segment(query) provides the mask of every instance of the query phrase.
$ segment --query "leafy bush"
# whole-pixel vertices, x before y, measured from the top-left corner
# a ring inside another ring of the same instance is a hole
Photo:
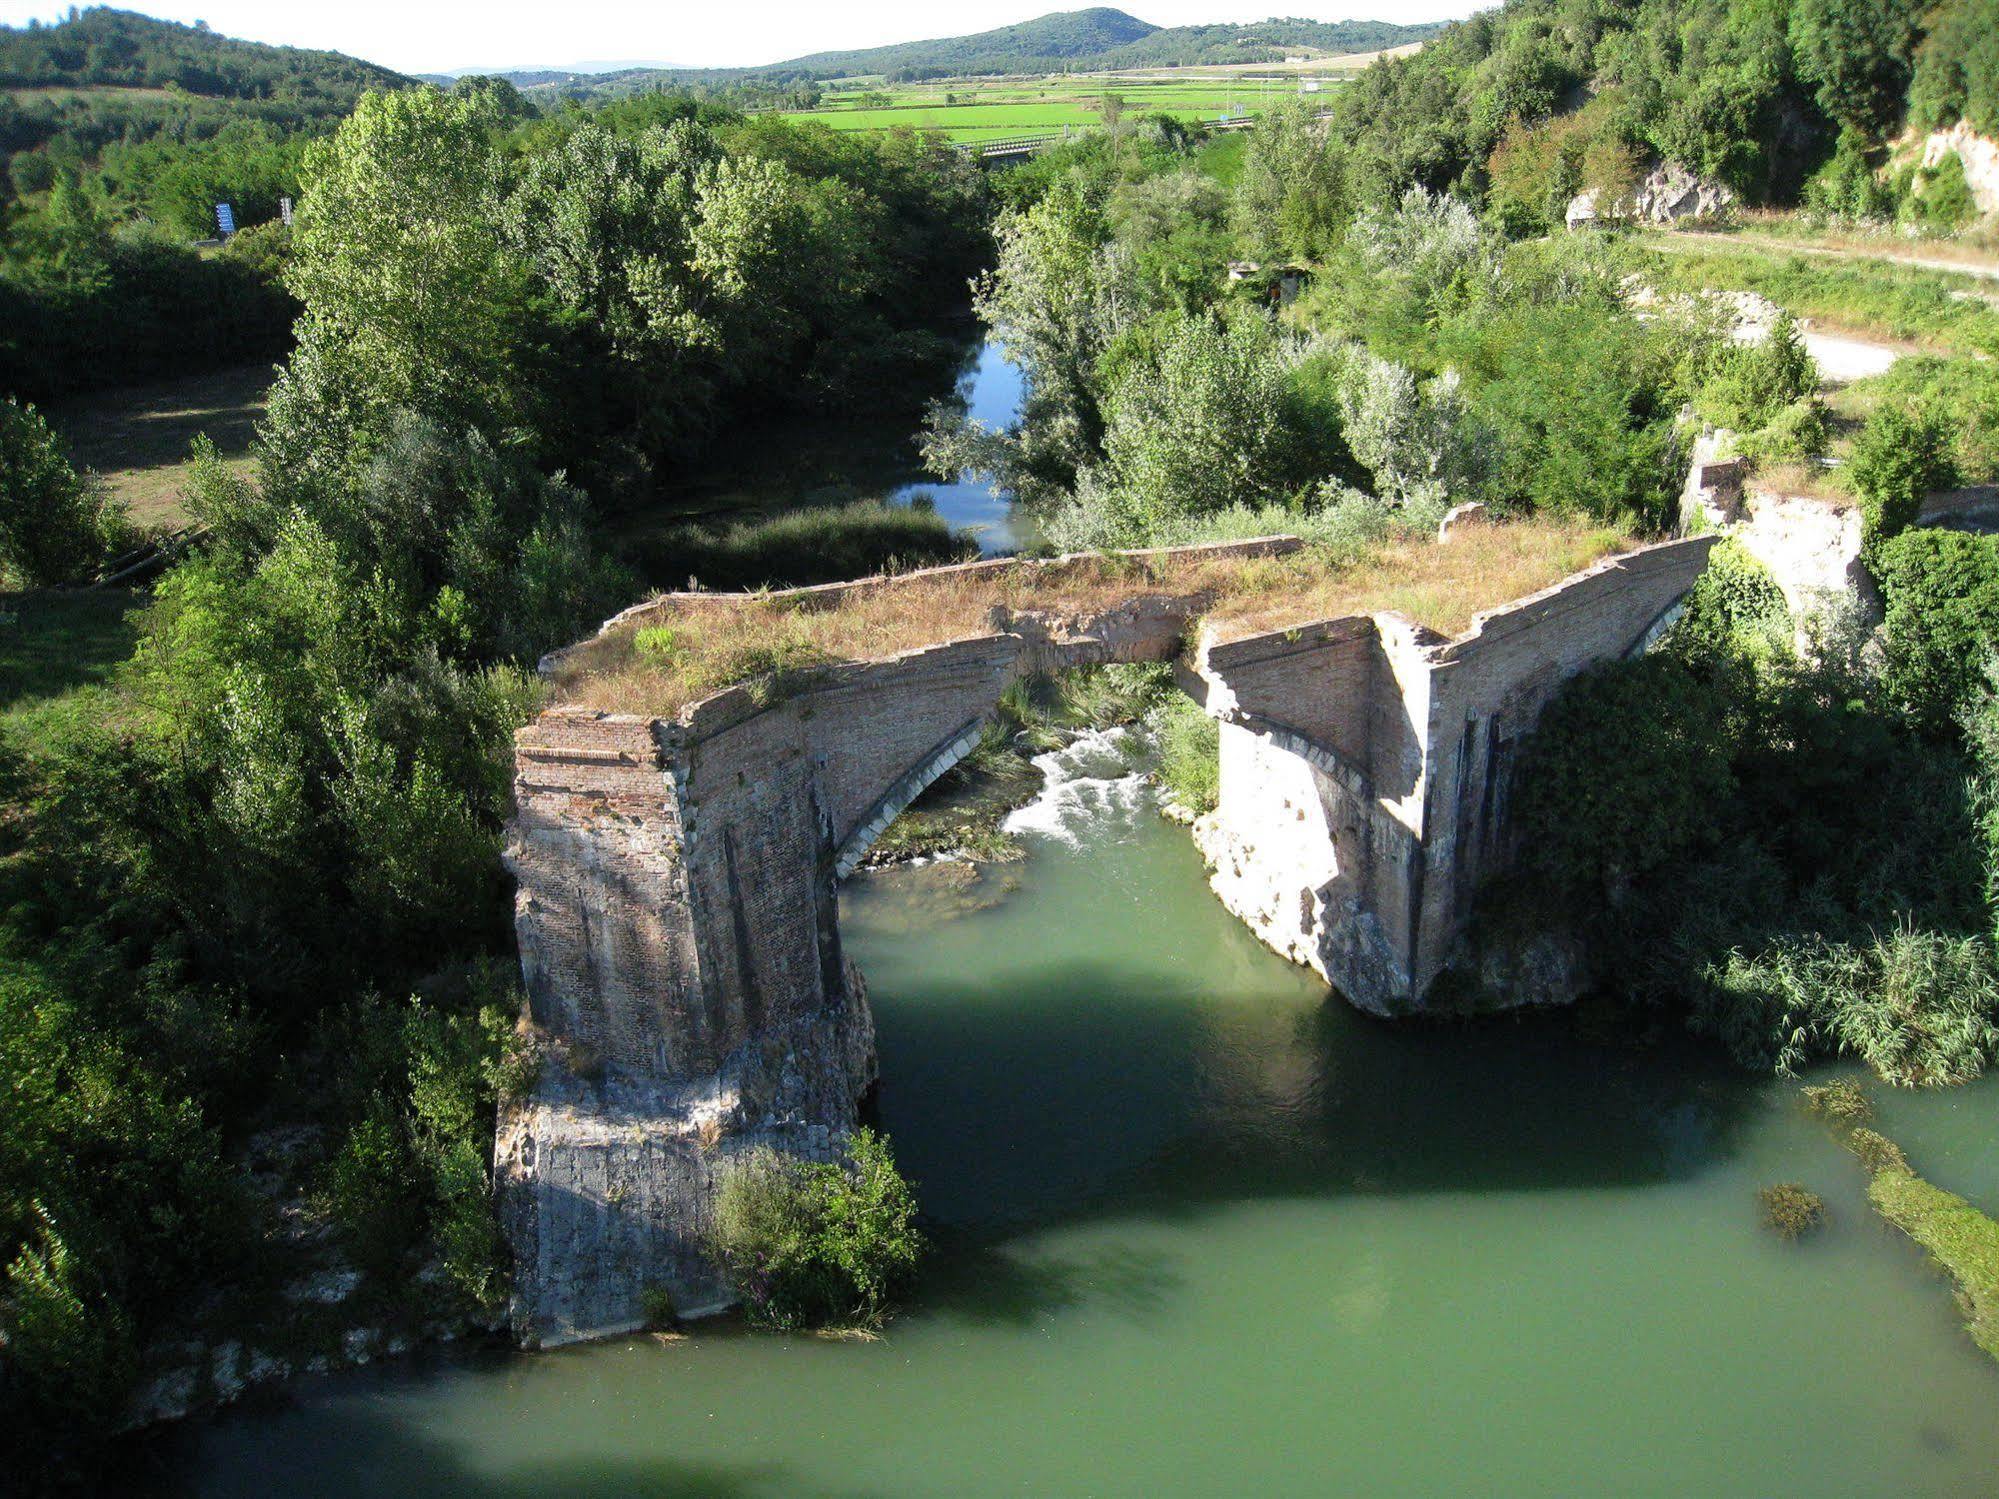
[[[1834,153],[1806,183],[1803,196],[1805,205],[1818,214],[1859,222],[1875,222],[1893,218],[1897,207],[1895,196],[1879,172],[1865,135],[1849,127],[1840,131]]]
[[[1753,956],[1737,952],[1707,971],[1707,983],[1694,999],[1694,1028],[1716,1036],[1745,1064],[1790,1073],[1814,1056],[1846,1054],[1866,1061],[1881,1078],[1906,1087],[1963,1083],[1980,1075],[1999,1047],[1999,978],[1987,940],[1902,928],[1865,944],[1834,943],[1817,936],[1786,939]]]
[[[1766,339],[1756,344],[1730,343],[1720,351],[1716,368],[1708,376],[1700,393],[1700,409],[1711,421],[1742,431],[1762,429],[1780,418],[1788,408],[1815,395],[1821,383],[1817,366],[1805,347],[1793,317],[1782,312]]]
[[[1886,598],[1885,643],[1885,685],[1890,696],[1914,721],[1935,734],[1948,733],[1958,722],[1979,689],[1985,663],[1999,642],[1999,539],[1950,531],[1921,529],[1904,532],[1876,551],[1874,565]]]
[[[1807,1232],[1821,1226],[1825,1216],[1823,1198],[1798,1183],[1789,1182],[1763,1187],[1758,1193],[1766,1224],[1787,1241],[1794,1241]]]
[[[1775,462],[1807,462],[1823,456],[1832,439],[1831,416],[1824,402],[1815,395],[1798,400],[1780,410],[1761,429],[1741,435],[1737,447],[1743,455],[1754,459]]]
[[[1735,588],[1715,585],[1716,599],[1698,599],[1661,653],[1580,676],[1543,715],[1543,726],[1521,751],[1514,832],[1529,879],[1502,882],[1534,903],[1544,924],[1588,910],[1587,938],[1609,991],[1631,1002],[1671,1007],[1749,1066],[1793,1070],[1812,1058],[1850,1054],[1900,1084],[1945,1082],[1977,1074],[1992,1053],[1995,988],[1988,927],[1980,813],[1956,742],[1911,733],[1883,687],[1857,671],[1855,654],[1830,641],[1801,658],[1743,648],[1760,610],[1729,607]]]
[[[1889,404],[1878,408],[1855,440],[1847,472],[1861,501],[1864,540],[1872,547],[1893,538],[1914,523],[1928,494],[1956,483],[1950,433],[1942,415],[1934,410]]]
[[[1960,483],[1988,483],[1999,479],[1999,366],[1988,360],[1966,357],[1911,356],[1897,361],[1887,372],[1853,386],[1853,394],[1878,393],[1882,400],[1934,412],[1951,437],[1951,458]]]
[[[1635,320],[1551,288],[1547,299],[1525,297],[1494,307],[1479,307],[1447,331],[1443,352],[1462,373],[1468,393],[1491,435],[1494,469],[1488,498],[1546,514],[1662,526],[1676,485],[1671,421],[1679,402],[1651,332]]]
[[[1784,595],[1772,574],[1733,538],[1718,542],[1709,555],[1708,565],[1686,597],[1682,615],[1671,633],[1674,650],[1693,659],[1715,659],[1733,655],[1764,662],[1790,654],[1794,626]]]
[[[1218,325],[1202,315],[1178,320],[1160,338],[1155,360],[1131,365],[1108,394],[1105,461],[1082,492],[1100,506],[1108,521],[1108,540],[1141,545],[1159,522],[1279,499],[1307,477],[1298,467],[1300,434],[1288,420],[1287,380],[1302,354],[1297,343],[1272,331],[1266,319],[1246,316]]]
[[[1925,129],[1941,129],[1964,119],[1985,136],[1999,135],[1999,5],[1993,0],[1947,0],[1926,17],[1926,34],[1916,50],[1908,100],[1912,121]]]
[[[0,568],[15,587],[73,583],[88,578],[129,532],[123,512],[92,477],[74,472],[64,456],[57,438],[33,406],[21,406],[10,400],[0,400]]]
[[[1523,859],[1558,888],[1619,898],[1633,881],[1710,843],[1721,830],[1721,810],[1733,793],[1728,726],[1713,693],[1674,656],[1663,654],[1582,674],[1544,712],[1532,740],[1523,749],[1515,790],[1517,814],[1533,833],[1523,843]]]
[[[12,1420],[31,1420],[45,1440],[59,1440],[73,1432],[102,1429],[122,1407],[138,1362],[131,1328],[118,1305],[89,1285],[90,1277],[49,1214],[42,1211],[38,1240],[22,1250],[0,1277],[0,1346],[9,1367],[0,1372],[0,1412],[13,1405]],[[21,1398],[7,1401],[8,1385],[21,1392]],[[0,1437],[0,1454],[16,1443]]]
[[[350,1088],[370,1087],[363,1109],[325,1173],[324,1199],[359,1262],[393,1291],[401,1289],[412,1259],[436,1259],[466,1307],[489,1312],[502,1303],[507,1292],[506,1255],[491,1208],[490,1170],[495,1106],[501,1098],[524,1087],[530,1068],[503,995],[507,982],[494,969],[475,975],[473,1003],[497,989],[503,1002],[458,1014],[414,1002],[400,1013],[378,1005],[359,1005],[347,1016],[335,1047],[362,1065]]]
[[[714,1246],[754,1322],[781,1329],[877,1322],[920,1258],[924,1241],[915,1226],[915,1201],[909,1185],[896,1170],[887,1142],[869,1129],[859,1129],[848,1139],[847,1162],[805,1162],[761,1146],[726,1167],[715,1200]]]
[[[1967,180],[1962,159],[1956,151],[1949,151],[1931,168],[1917,168],[1901,204],[1903,220],[1934,234],[1952,234],[1977,217],[1978,209]]]
[[[1173,692],[1162,699],[1150,718],[1160,746],[1159,778],[1176,803],[1197,815],[1213,811],[1218,802],[1220,786],[1219,749],[1219,722],[1185,696]]]

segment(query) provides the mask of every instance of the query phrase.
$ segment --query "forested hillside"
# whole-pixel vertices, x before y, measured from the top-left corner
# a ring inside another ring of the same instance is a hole
[[[0,87],[17,89],[65,87],[176,88],[189,94],[237,99],[286,101],[302,115],[347,112],[365,88],[398,86],[410,81],[390,70],[339,53],[272,46],[218,35],[203,24],[188,26],[100,6],[75,13],[59,24],[0,30]]]
[[[771,71],[794,71],[824,78],[879,73],[897,76],[1044,71],[1064,65],[1115,68],[1277,60],[1285,48],[1308,47],[1333,52],[1368,51],[1419,40],[1439,29],[1429,25],[1406,26],[1376,21],[1319,22],[1291,19],[1251,23],[1161,28],[1114,8],[1058,13],[980,34],[857,51],[814,54],[775,65]]]
[[[0,31],[0,391],[38,398],[174,373],[187,374],[282,352],[295,306],[275,281],[284,232],[260,228],[278,218],[281,198],[299,196],[305,147],[347,115],[365,90],[409,86],[401,75],[339,54],[265,46],[127,12],[100,8],[75,13],[61,24]],[[212,258],[197,255],[188,242],[216,234],[216,204],[230,203],[238,226],[257,229]]]
[[[1850,198],[1906,123],[1929,129],[1965,116],[1991,130],[1999,97],[1999,5],[1992,0],[1948,0],[1934,8],[1911,0],[1515,0],[1450,27],[1416,55],[1370,68],[1340,100],[1348,165],[1372,180],[1466,191],[1530,222],[1548,220],[1551,206],[1582,187],[1621,188],[1648,158],[1668,158],[1734,188],[1752,202],[1794,202],[1811,189],[1828,201]]]
[[[1016,71],[1036,65],[1094,57],[1153,35],[1161,29],[1120,10],[1103,7],[1058,13],[972,35],[920,41],[866,49],[810,54],[774,66],[825,77],[892,72],[899,69],[940,67],[964,71]]]

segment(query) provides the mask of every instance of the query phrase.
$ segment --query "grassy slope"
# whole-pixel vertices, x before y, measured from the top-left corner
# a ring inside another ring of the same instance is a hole
[[[1977,276],[1884,262],[1831,260],[1765,248],[1749,240],[1728,244],[1653,236],[1640,243],[1656,252],[1644,257],[1646,277],[1665,292],[1711,289],[1754,290],[1823,328],[1873,339],[1907,343],[1942,352],[1999,354],[1999,307],[1987,300],[1992,286]]]
[[[132,654],[143,597],[125,589],[69,592],[43,591],[0,596],[0,746],[31,750],[70,723],[103,722],[113,706],[111,680],[118,665]]]
[[[51,407],[45,415],[70,444],[75,462],[96,471],[129,507],[134,521],[143,526],[176,525],[187,519],[181,503],[193,437],[205,433],[234,468],[249,466],[248,452],[274,370],[263,362],[213,374],[95,394]]]

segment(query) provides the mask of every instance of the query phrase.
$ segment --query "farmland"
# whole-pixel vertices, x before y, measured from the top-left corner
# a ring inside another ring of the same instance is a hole
[[[1104,96],[1117,96],[1127,117],[1160,112],[1189,123],[1264,113],[1283,100],[1298,97],[1304,83],[1317,82],[1317,97],[1325,97],[1340,82],[1335,76],[1308,80],[1294,76],[1222,76],[1181,79],[1102,74],[1080,76],[952,82],[854,88],[830,92],[820,108],[794,113],[792,119],[819,121],[837,130],[884,130],[901,128],[940,132],[955,141],[969,142],[1101,127]]]

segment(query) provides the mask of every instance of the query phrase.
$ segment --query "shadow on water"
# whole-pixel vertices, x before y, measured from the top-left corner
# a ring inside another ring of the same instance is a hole
[[[956,1318],[979,1326],[1024,1327],[1035,1325],[1050,1315],[1086,1306],[1132,1320],[1143,1320],[1164,1310],[1185,1287],[1184,1277],[1169,1268],[1166,1256],[1125,1245],[1104,1247],[1086,1254],[1042,1255],[1029,1262],[1001,1252],[993,1238],[943,1227],[934,1232],[935,1259],[923,1285],[922,1308],[949,1312]]]
[[[1585,1041],[1567,1014],[1503,1016],[1453,1022],[1380,1021],[1355,1012],[1336,996],[1305,1012],[1266,1018],[1238,1011],[1220,1022],[1192,996],[1128,993],[1129,972],[1073,962],[1042,971],[1056,1003],[997,1004],[973,981],[933,984],[922,1008],[886,1006],[881,1019],[881,1116],[938,1216],[957,1223],[1032,1221],[1275,1196],[1624,1187],[1688,1177],[1726,1154],[1761,1085],[1689,1042],[1621,1050]]]
[[[868,1489],[829,1485],[822,1471],[807,1479],[767,1456],[722,1463],[647,1450],[627,1451],[597,1427],[597,1438],[544,1456],[508,1450],[503,1461],[480,1463],[481,1445],[450,1429],[436,1433],[418,1412],[423,1400],[454,1384],[497,1394],[527,1371],[544,1372],[567,1361],[586,1365],[613,1345],[584,1345],[532,1358],[497,1349],[434,1352],[365,1371],[323,1377],[250,1399],[208,1421],[168,1428],[136,1448],[105,1490],[164,1499],[263,1499],[279,1493],[286,1499],[351,1499],[358,1495],[393,1494],[399,1499],[541,1499],[552,1494],[585,1499],[743,1499],[808,1491],[835,1499],[877,1499]],[[599,1389],[604,1404],[618,1408],[622,1391]],[[737,1328],[722,1327],[716,1336],[750,1336]],[[634,1402],[630,1414],[643,1419],[646,1406]],[[282,1450],[282,1470],[268,1455]]]

